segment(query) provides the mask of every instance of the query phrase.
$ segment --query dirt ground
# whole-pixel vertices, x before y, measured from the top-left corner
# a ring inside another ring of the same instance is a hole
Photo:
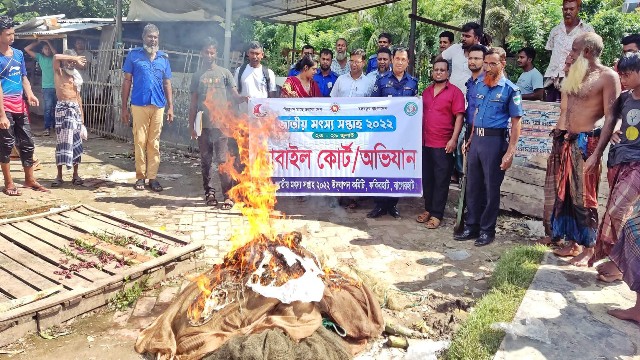
[[[386,317],[431,339],[447,339],[466,317],[472,304],[488,290],[487,282],[501,253],[513,245],[530,243],[536,237],[527,228],[527,220],[502,214],[499,220],[498,238],[494,244],[480,249],[474,247],[472,242],[456,242],[451,237],[457,192],[451,191],[443,225],[438,230],[427,230],[413,219],[421,212],[422,199],[401,199],[399,207],[404,219],[398,221],[388,216],[380,219],[365,219],[366,213],[372,205],[371,201],[363,200],[361,208],[351,211],[328,206],[330,199],[310,198],[303,202],[290,198],[279,198],[277,208],[289,216],[277,224],[285,229],[302,231],[308,248],[337,265],[355,268],[372,279],[385,306]],[[164,148],[159,178],[166,190],[157,194],[148,190],[136,191],[132,188],[134,166],[131,144],[92,136],[85,144],[85,154],[80,170],[88,186],[71,186],[71,172],[65,174],[67,183],[49,193],[38,193],[24,188],[22,197],[10,197],[0,194],[0,218],[6,218],[27,215],[65,206],[83,204],[136,220],[171,233],[205,243],[209,263],[218,262],[229,248],[224,236],[238,219],[230,219],[219,210],[208,209],[203,205],[201,172],[198,157]],[[35,358],[78,359],[139,359],[133,348],[138,332],[163,310],[156,305],[151,315],[140,319],[104,310],[83,316],[51,332],[61,336],[49,340],[35,334],[0,350],[0,358],[31,359]],[[55,176],[55,137],[36,137],[36,154],[43,166],[36,173],[38,179],[48,187]],[[12,174],[19,185],[25,179],[17,162],[12,167]],[[219,240],[212,241],[207,229],[216,226]],[[198,212],[208,215],[201,226],[195,223]],[[143,296],[156,294],[162,289],[154,289]],[[187,214],[194,224],[187,224],[184,220]],[[35,132],[41,131],[36,121]],[[5,352],[22,351],[18,355]]]

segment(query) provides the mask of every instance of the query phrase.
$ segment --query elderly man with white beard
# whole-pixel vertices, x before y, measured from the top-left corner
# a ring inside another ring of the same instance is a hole
[[[121,121],[126,124],[130,118],[127,106],[129,102],[129,96],[131,92],[131,116],[133,120],[133,129],[135,153],[136,182],[134,186],[135,190],[144,190],[146,178],[150,189],[157,192],[164,190],[156,178],[160,162],[159,140],[163,123],[163,116],[166,108],[167,122],[173,122],[173,107],[171,81],[172,74],[167,54],[158,50],[159,30],[154,24],[147,24],[144,28],[142,38],[144,47],[132,49],[126,58],[123,67],[124,76],[121,97]]]
[[[603,48],[602,38],[594,33],[586,33],[578,36],[573,42],[568,61],[571,65],[562,85],[561,110],[557,127],[552,133],[556,153],[549,159],[548,163],[545,198],[554,197],[553,204],[546,213],[548,225],[551,231],[551,239],[558,241],[565,238],[570,244],[553,252],[559,257],[574,257],[569,261],[576,266],[587,266],[594,252],[598,225],[597,200],[598,188],[601,169],[601,158],[612,132],[610,127],[601,128],[598,122],[604,115],[606,123],[615,122],[614,104],[621,91],[618,75],[611,69],[601,64],[599,58]]]
[[[53,61],[54,81],[57,100],[55,108],[55,126],[57,142],[55,156],[58,173],[56,179],[52,182],[51,187],[57,187],[63,184],[62,169],[66,165],[67,169],[73,168],[72,185],[82,185],[83,181],[78,173],[78,169],[83,151],[81,132],[83,121],[82,102],[80,94],[83,81],[82,76],[75,66],[83,66],[87,63],[85,56],[78,56],[74,50],[68,49],[62,54],[56,54]]]

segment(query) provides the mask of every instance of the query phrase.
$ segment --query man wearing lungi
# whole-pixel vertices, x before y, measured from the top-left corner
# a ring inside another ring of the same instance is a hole
[[[597,237],[594,256],[591,258],[590,265],[609,256],[612,248],[617,242],[623,225],[632,214],[634,206],[640,199],[640,55],[636,53],[629,53],[618,62],[618,70],[622,86],[629,90],[621,94],[616,103],[615,112],[617,123],[605,123],[604,127],[610,127],[616,129],[609,152],[607,165],[608,169],[607,176],[610,188],[609,199]],[[616,265],[611,261],[598,265],[598,279],[605,282],[610,282],[622,280],[622,275]]]
[[[81,88],[83,81],[81,74],[76,68],[77,65],[83,66],[87,63],[85,57],[77,55],[74,50],[68,49],[62,54],[55,54],[53,64],[56,95],[58,100],[55,109],[55,126],[57,142],[55,154],[57,169],[57,178],[52,182],[51,187],[58,187],[63,184],[62,171],[64,165],[68,169],[73,168],[72,184],[80,185],[84,182],[78,173],[78,169],[83,151],[81,132],[83,121],[81,94]]]
[[[620,93],[620,84],[618,76],[613,70],[601,64],[599,58],[603,48],[603,41],[599,35],[589,32],[578,36],[573,42],[570,56],[571,66],[562,86],[561,109],[560,122],[565,121],[567,132],[553,137],[560,149],[559,156],[555,159],[558,163],[550,164],[558,170],[554,175],[554,184],[556,197],[549,221],[552,232],[552,238],[559,239],[564,238],[570,242],[566,247],[553,251],[556,255],[564,257],[571,256],[570,262],[577,266],[586,266],[594,251],[598,224],[597,199],[599,180],[601,170],[600,163],[603,152],[613,131],[613,127],[598,128],[597,121],[605,115],[605,122],[615,122],[614,105]]]
[[[10,46],[14,43],[15,33],[13,19],[7,16],[0,16],[0,81],[1,85],[0,98],[0,165],[4,178],[4,186],[3,193],[9,196],[18,196],[22,194],[17,188],[12,179],[10,172],[10,155],[14,146],[18,148],[20,157],[25,173],[25,179],[23,187],[42,192],[48,192],[48,190],[36,181],[33,171],[33,159],[34,147],[27,110],[23,95],[25,95],[30,106],[38,106],[39,102],[32,92],[30,83],[27,76],[23,52]]]
[[[628,309],[613,309],[608,311],[609,314],[619,319],[640,323],[640,214],[636,213],[627,220],[622,229],[619,237],[609,256],[613,263],[616,264],[622,274],[622,278],[626,282],[630,289],[636,293],[636,301],[634,306]]]

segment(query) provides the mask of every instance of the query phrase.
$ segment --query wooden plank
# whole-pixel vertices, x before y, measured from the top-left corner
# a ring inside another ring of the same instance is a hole
[[[0,268],[4,269],[24,281],[27,280],[31,285],[35,287],[39,290],[52,287],[61,284],[54,280],[48,279],[42,276],[28,268],[23,266],[7,257],[3,254],[0,254]]]
[[[13,224],[9,225],[0,225],[0,233],[11,241],[26,249],[30,249],[35,255],[40,257],[51,263],[55,264],[59,267],[69,271],[69,265],[61,264],[59,260],[63,255],[61,251],[54,247],[46,243],[42,242],[19,229]],[[88,269],[84,269],[80,272],[73,272],[78,276],[82,277],[93,282],[95,281],[109,276],[110,275],[94,268],[90,268]]]
[[[175,262],[178,259],[186,259],[178,261],[187,262],[190,254],[195,254],[203,250],[203,245],[199,244],[189,244],[189,245],[170,250],[167,254],[131,268],[121,275],[115,275],[95,283],[91,288],[75,289],[63,295],[57,295],[26,306],[19,309],[14,309],[0,314],[0,324],[8,319],[19,316],[28,312],[37,312],[63,302],[63,298],[75,298],[85,296],[102,287],[109,287],[123,282],[123,279],[131,277],[139,273],[146,273],[152,269],[156,269],[164,270],[164,265]]]
[[[0,292],[10,296],[14,299],[34,294],[37,290],[12,275],[4,270],[0,270]]]
[[[98,249],[118,257],[119,258],[124,258],[134,264],[138,264],[148,260],[150,257],[132,250],[103,242],[91,235],[90,232],[94,231],[95,229],[89,226],[83,225],[64,217],[58,215],[54,215],[47,218],[48,221],[57,223],[57,225],[72,229],[74,228],[74,239],[80,239],[88,244],[93,245]],[[81,231],[75,230],[76,229],[82,230]]]
[[[105,212],[91,207],[86,205],[82,205],[81,207],[102,215],[108,218],[116,220],[119,222],[142,229],[148,230],[158,238],[156,239],[166,239],[168,244],[177,244],[177,243],[185,245],[191,243],[162,231],[154,229],[144,224],[128,219],[121,219],[109,214]]]
[[[52,231],[48,231],[29,221],[13,223],[15,227],[47,244],[51,245],[61,251],[66,248],[70,250],[70,246],[73,242],[70,240],[61,236],[57,233]],[[100,265],[100,259],[96,256],[90,253],[80,254],[74,251],[75,256],[79,259],[68,259],[73,263],[80,261],[92,261]],[[104,266],[101,271],[106,272],[109,276],[119,272],[123,272],[121,268],[116,269],[113,264],[108,264],[109,266]]]
[[[81,207],[74,211],[74,213],[81,214],[85,217],[92,219],[97,222],[91,222],[103,231],[112,235],[119,235],[127,237],[132,237],[142,243],[146,241],[146,247],[150,248],[154,247],[157,249],[161,249],[167,245],[174,246],[178,244],[167,244],[150,237],[145,234],[144,230],[137,229],[128,225],[120,223],[114,220],[105,217],[100,214],[96,213]],[[66,213],[62,215],[68,215],[73,218],[72,213]],[[137,247],[146,251],[142,245],[138,245]],[[123,224],[127,227],[122,227]]]
[[[14,218],[4,219],[0,220],[0,225],[11,223],[14,223],[20,221],[34,219],[38,218],[42,218],[52,214],[55,214],[71,210],[81,206],[82,205],[76,205],[74,206],[69,208],[63,209],[49,210],[51,211],[47,212],[20,217]]]
[[[57,264],[53,264],[42,259],[21,248],[0,236],[0,253],[3,254],[17,263],[32,270],[42,276],[50,280],[59,278],[59,275],[54,274],[55,271],[59,271],[60,269]],[[72,289],[90,286],[91,282],[82,277],[74,276],[69,279],[64,278],[59,280],[58,281],[69,289]]]
[[[33,302],[64,290],[62,285],[58,285],[53,287],[36,292],[29,295],[14,299],[9,302],[4,304],[0,304],[0,312],[4,312],[13,308],[19,307]]]

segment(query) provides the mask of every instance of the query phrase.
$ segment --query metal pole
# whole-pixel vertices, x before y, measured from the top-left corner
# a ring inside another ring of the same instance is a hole
[[[63,51],[68,49],[68,39],[66,34],[65,34],[62,39],[62,41]]]
[[[484,32],[485,21],[486,9],[486,0],[482,0],[481,15],[480,23],[482,31]]]
[[[225,23],[224,44],[223,63],[223,67],[228,69],[230,64],[230,53],[231,35],[232,13],[232,6],[233,0],[226,0]]]
[[[409,50],[409,65],[408,70],[410,74],[415,75],[414,71],[416,62],[416,48],[415,44],[416,40],[416,21],[415,17],[410,17],[410,27]],[[417,15],[417,0],[412,0],[411,7],[411,15]]]
[[[296,45],[297,28],[297,24],[294,24],[293,26],[293,30],[292,49],[291,60],[291,64],[295,63]]]
[[[122,42],[122,0],[116,0],[116,12],[115,16],[116,24],[116,44],[121,46]]]

